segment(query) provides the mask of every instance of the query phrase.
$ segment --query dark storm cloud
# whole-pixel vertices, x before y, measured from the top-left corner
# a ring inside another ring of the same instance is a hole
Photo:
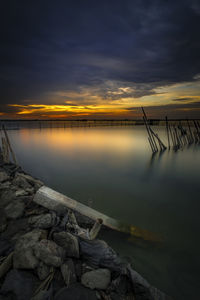
[[[200,101],[196,101],[187,104],[185,103],[179,103],[175,104],[175,103],[164,105],[150,106],[146,106],[145,109],[146,114],[151,118],[155,118],[159,117],[160,118],[165,118],[166,115],[170,118],[177,118],[178,115],[181,118],[199,118],[200,108]],[[135,107],[130,107],[132,108],[127,108],[127,111],[135,113],[136,110],[140,111],[139,112],[139,116],[142,116],[142,110]]]
[[[176,98],[171,100],[176,102],[179,101],[177,102],[188,101],[193,101],[194,103],[195,98],[185,97],[181,97],[183,98]]]
[[[86,0],[82,1],[45,1],[19,1],[8,1],[1,2],[0,25],[1,40],[0,57],[0,95],[1,103],[43,103],[47,93],[70,89],[79,92],[82,87],[95,88],[99,94],[105,98],[118,98],[113,93],[107,94],[113,89],[106,83],[109,81],[117,84],[122,87],[131,86],[134,90],[124,93],[125,97],[131,96],[138,97],[155,93],[152,89],[163,85],[186,81],[192,81],[195,75],[200,73],[200,43],[199,39],[200,17],[200,6],[198,1],[191,0],[165,1],[147,1],[135,0],[119,1],[115,0],[90,1]]]

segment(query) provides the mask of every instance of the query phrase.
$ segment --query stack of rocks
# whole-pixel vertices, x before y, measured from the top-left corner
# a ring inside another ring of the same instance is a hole
[[[19,167],[10,163],[2,164],[0,168],[0,211],[1,215],[0,222],[0,300],[9,299],[26,300],[30,299],[39,300],[51,299],[60,300],[94,300],[98,299],[115,300],[142,299],[147,300],[166,299],[170,298],[152,286],[136,272],[132,268],[130,264],[122,262],[114,250],[108,246],[106,242],[96,239],[91,239],[88,233],[94,225],[93,221],[71,210],[59,214],[37,204],[33,201],[35,193],[44,184],[40,181],[27,174]]]

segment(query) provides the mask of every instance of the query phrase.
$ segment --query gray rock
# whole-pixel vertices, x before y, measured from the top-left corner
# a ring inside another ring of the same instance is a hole
[[[31,298],[36,287],[38,283],[37,278],[33,275],[30,273],[26,271],[21,271],[13,269],[7,275],[1,289],[1,292],[3,295],[12,294],[12,298],[10,299],[22,300],[26,300],[31,299]]]
[[[112,281],[109,287],[109,291],[113,291],[115,294],[115,292],[119,295],[125,297],[127,295],[128,295],[132,294],[133,288],[133,286],[131,281],[128,277],[127,275],[123,275],[119,274],[121,275],[119,276],[113,280]]]
[[[80,250],[80,254],[83,259],[90,265],[94,266],[95,267],[100,267],[107,268],[114,271],[121,272],[125,271],[126,269],[126,264],[122,262],[114,250],[110,247],[108,245],[105,241],[99,240],[89,240],[81,239],[79,240]]]
[[[33,195],[34,193],[34,188],[32,187],[30,188],[26,188],[25,190],[29,195]]]
[[[16,173],[15,177],[12,182],[12,183],[20,188],[24,189],[24,190],[28,188],[31,188],[32,187],[24,177],[20,176],[20,174],[18,173]]]
[[[16,198],[15,191],[15,190],[8,188],[10,189],[6,189],[0,192],[0,207],[3,208],[10,203]]]
[[[23,202],[21,201],[16,200],[12,202],[6,206],[5,211],[7,218],[14,219],[16,219],[22,217],[22,216],[24,212],[25,206]]]
[[[93,227],[91,226],[93,226],[95,222],[90,218],[79,213],[75,211],[74,212],[75,216],[78,224],[79,224],[80,227],[87,229],[89,228],[89,229]]]
[[[72,259],[67,260],[65,263],[64,262],[61,266],[61,272],[65,283],[68,287],[71,284],[76,282],[76,278],[75,267],[73,262]]]
[[[39,240],[42,235],[42,231],[37,229],[27,233],[20,238],[17,242],[15,246],[14,254],[13,259],[14,268],[21,269],[19,268],[26,269],[32,269],[36,268],[39,263],[38,259],[35,255],[33,250],[36,244]]]
[[[81,283],[85,286],[91,289],[99,289],[103,290],[107,289],[108,285],[110,284],[111,278],[111,274],[110,270],[101,268],[103,269],[99,269],[84,273],[81,278]]]
[[[9,180],[10,178],[7,174],[6,172],[2,171],[0,171],[0,183],[2,183]]]
[[[27,233],[29,229],[28,226],[27,219],[23,218],[19,218],[17,219],[10,219],[8,223],[7,222],[7,226],[6,230],[0,235],[4,238],[6,238],[13,241],[17,239],[21,236]]]
[[[10,181],[7,181],[0,184],[0,190],[2,190],[9,189],[11,185]]]
[[[52,241],[43,239],[44,240],[42,240],[34,246],[34,252],[36,257],[42,261],[47,265],[56,267],[60,267],[63,261],[64,255],[65,253],[63,249],[57,245]]]
[[[137,299],[142,296],[143,298],[141,299],[156,300],[172,300],[171,297],[170,297],[162,292],[156,288],[152,286],[139,274],[129,266],[128,265],[127,269],[129,273],[130,280],[131,280],[133,285],[136,299]]]
[[[37,274],[40,280],[44,280],[49,274],[51,269],[51,267],[46,265],[46,264],[41,261],[38,266],[37,269]]]
[[[16,191],[15,194],[16,197],[25,196],[29,194],[29,192],[23,189],[20,189]]]
[[[51,227],[57,224],[58,221],[55,213],[49,213],[40,215],[36,216],[33,216],[29,218],[28,222],[32,227],[46,229]]]
[[[4,232],[7,226],[7,219],[5,213],[3,209],[0,209],[0,217],[1,215],[0,222],[0,233]]]
[[[78,239],[73,235],[67,232],[62,232],[58,233],[54,233],[53,237],[55,242],[60,246],[66,250],[66,255],[70,257],[80,258],[79,257],[79,246]]]
[[[17,173],[18,176],[25,179],[27,181],[32,185],[34,186],[35,190],[39,189],[42,185],[44,185],[42,181],[39,180],[34,178],[31,176],[27,174],[21,173]]]
[[[54,300],[92,300],[97,300],[96,294],[95,291],[93,291],[84,287],[80,284],[77,283],[73,285],[72,286],[63,288],[57,292],[54,298]]]

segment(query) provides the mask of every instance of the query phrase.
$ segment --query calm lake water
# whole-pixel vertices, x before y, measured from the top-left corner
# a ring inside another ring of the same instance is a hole
[[[102,237],[122,256],[131,256],[135,269],[139,272],[153,285],[158,287],[178,300],[198,299],[199,292],[200,246],[199,234],[200,228],[200,183],[199,179],[200,169],[200,145],[192,145],[176,152],[166,150],[163,154],[152,157],[145,130],[143,126],[105,127],[53,128],[38,129],[24,128],[17,130],[10,130],[9,135],[19,162],[26,171],[43,180],[45,184],[85,204],[92,203],[92,207],[108,215],[159,234],[164,241],[160,243],[155,243],[136,241],[123,234],[105,232]],[[160,127],[155,129],[166,143],[167,141],[164,128]]]

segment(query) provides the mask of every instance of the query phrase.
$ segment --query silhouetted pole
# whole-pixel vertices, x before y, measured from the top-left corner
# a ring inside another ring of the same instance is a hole
[[[169,131],[168,120],[167,116],[165,117],[166,123],[167,136],[168,140],[168,146],[170,149],[170,144]]]
[[[8,147],[12,156],[14,163],[17,164],[17,161],[13,150],[10,143],[9,138],[8,136],[4,125],[2,125],[3,130],[5,135],[6,141],[8,145]]]

